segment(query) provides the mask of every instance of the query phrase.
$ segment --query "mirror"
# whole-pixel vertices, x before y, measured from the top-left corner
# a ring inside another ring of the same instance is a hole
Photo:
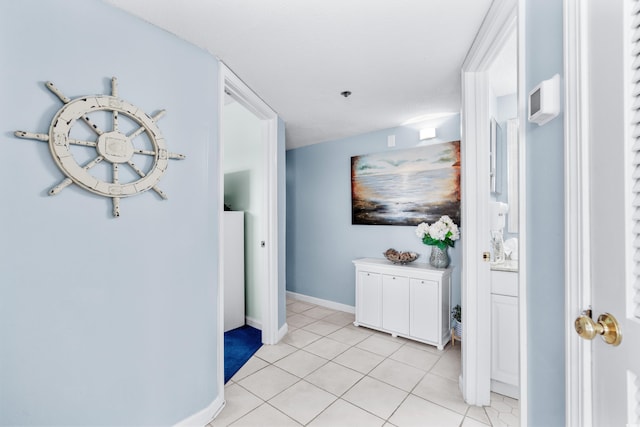
[[[507,204],[511,207],[507,217],[507,231],[510,233],[518,233],[518,219],[519,215],[518,208],[518,157],[518,120],[515,118],[507,120],[506,141],[506,155],[507,177]]]
[[[495,195],[500,193],[499,187],[500,177],[498,177],[498,162],[497,143],[499,128],[499,126],[495,117],[492,117],[490,123],[490,160],[489,164],[490,176],[490,189],[491,193]]]

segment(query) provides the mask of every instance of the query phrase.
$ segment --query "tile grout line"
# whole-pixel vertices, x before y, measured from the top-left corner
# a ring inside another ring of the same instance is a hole
[[[480,420],[468,416],[471,407],[469,404],[463,414],[448,407],[413,393],[428,375],[432,374],[446,381],[454,381],[441,372],[433,371],[452,348],[448,346],[442,351],[436,352],[426,348],[422,348],[403,338],[392,337],[380,331],[373,331],[367,328],[352,329],[352,321],[335,323],[324,320],[328,317],[341,314],[340,310],[326,309],[328,313],[318,318],[303,314],[320,306],[304,303],[308,307],[299,312],[290,309],[290,305],[297,303],[287,301],[287,309],[293,314],[287,318],[300,315],[308,318],[300,320],[304,326],[290,328],[289,333],[299,330],[319,337],[303,345],[299,341],[297,346],[283,340],[281,342],[292,348],[292,351],[269,361],[260,357],[256,354],[252,356],[266,364],[236,381],[232,378],[229,385],[235,385],[259,400],[259,405],[231,421],[232,424],[250,414],[265,403],[288,418],[299,424],[296,419],[271,404],[270,401],[302,381],[327,393],[333,398],[327,406],[304,425],[310,424],[324,413],[328,408],[341,401],[383,421],[390,424],[390,420],[404,404],[411,395],[416,398],[437,406],[462,416],[461,426],[467,418],[483,424]],[[383,418],[358,405],[343,398],[367,377],[406,394],[399,403],[387,417]],[[271,366],[297,378],[297,381],[265,400],[244,386],[239,382]],[[307,378],[329,364],[330,362],[359,375],[361,377],[338,395],[311,382]],[[386,362],[390,362],[411,368],[417,369],[423,373],[418,381],[408,390],[399,387],[382,378],[371,376],[372,372]],[[306,373],[302,377],[275,364],[301,351],[306,355],[322,359],[323,363]],[[335,360],[335,359],[354,349],[382,358],[364,373]],[[426,371],[420,367],[392,357],[403,349],[423,351],[436,358]],[[316,353],[306,348],[325,338],[347,347],[329,358]],[[388,354],[381,354],[371,350],[365,346],[358,347],[371,338],[379,339],[389,343],[395,343],[399,346]],[[342,330],[363,333],[363,338],[356,337],[350,342],[340,341],[329,336]],[[330,324],[338,328],[327,333],[304,329],[320,322]],[[492,426],[491,418],[487,412],[486,407],[482,407],[484,415]],[[513,414],[514,407],[508,404]],[[353,313],[348,313],[345,317],[349,317]],[[499,416],[501,412],[494,408]],[[308,319],[312,321],[305,324]],[[300,305],[295,308],[304,307]]]

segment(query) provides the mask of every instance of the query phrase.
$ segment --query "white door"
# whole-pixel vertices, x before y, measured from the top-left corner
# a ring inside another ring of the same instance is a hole
[[[409,278],[392,275],[382,275],[382,299],[383,303],[382,316],[382,327],[392,333],[392,335],[398,334],[407,335],[409,334],[410,291],[409,286]]]
[[[631,7],[639,4],[638,0],[593,0],[588,3],[588,87],[589,107],[588,134],[590,154],[590,219],[589,223],[591,303],[594,321],[603,313],[610,313],[617,319],[623,337],[618,346],[608,344],[596,335],[585,358],[591,358],[592,392],[591,400],[592,426],[609,426],[640,425],[640,288],[640,150],[640,70],[633,72],[632,67],[640,68],[640,43],[636,48],[634,61],[632,55]],[[640,29],[636,29],[635,39],[640,38]],[[632,103],[636,104],[636,110],[632,111]],[[630,123],[638,123],[635,129]]]
[[[378,328],[382,326],[382,277],[380,274],[368,272],[359,272],[359,277],[357,283],[357,322]]]
[[[449,329],[446,326],[443,328],[439,322],[438,309],[438,302],[444,300],[448,310],[449,304],[444,296],[440,299],[439,292],[440,285],[435,281],[420,279],[410,279],[410,335],[423,340],[438,343],[440,339],[439,335],[443,329]]]

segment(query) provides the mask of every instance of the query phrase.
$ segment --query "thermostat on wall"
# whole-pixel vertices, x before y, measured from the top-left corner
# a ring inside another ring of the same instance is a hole
[[[528,121],[542,125],[555,118],[559,114],[560,110],[559,81],[559,75],[557,74],[551,78],[543,81],[530,92],[528,100],[529,114]]]

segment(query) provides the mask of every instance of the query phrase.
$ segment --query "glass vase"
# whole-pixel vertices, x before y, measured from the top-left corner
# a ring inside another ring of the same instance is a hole
[[[430,265],[436,268],[446,268],[449,266],[450,260],[448,253],[448,246],[442,249],[438,246],[434,245],[432,247],[431,254],[429,260]]]

